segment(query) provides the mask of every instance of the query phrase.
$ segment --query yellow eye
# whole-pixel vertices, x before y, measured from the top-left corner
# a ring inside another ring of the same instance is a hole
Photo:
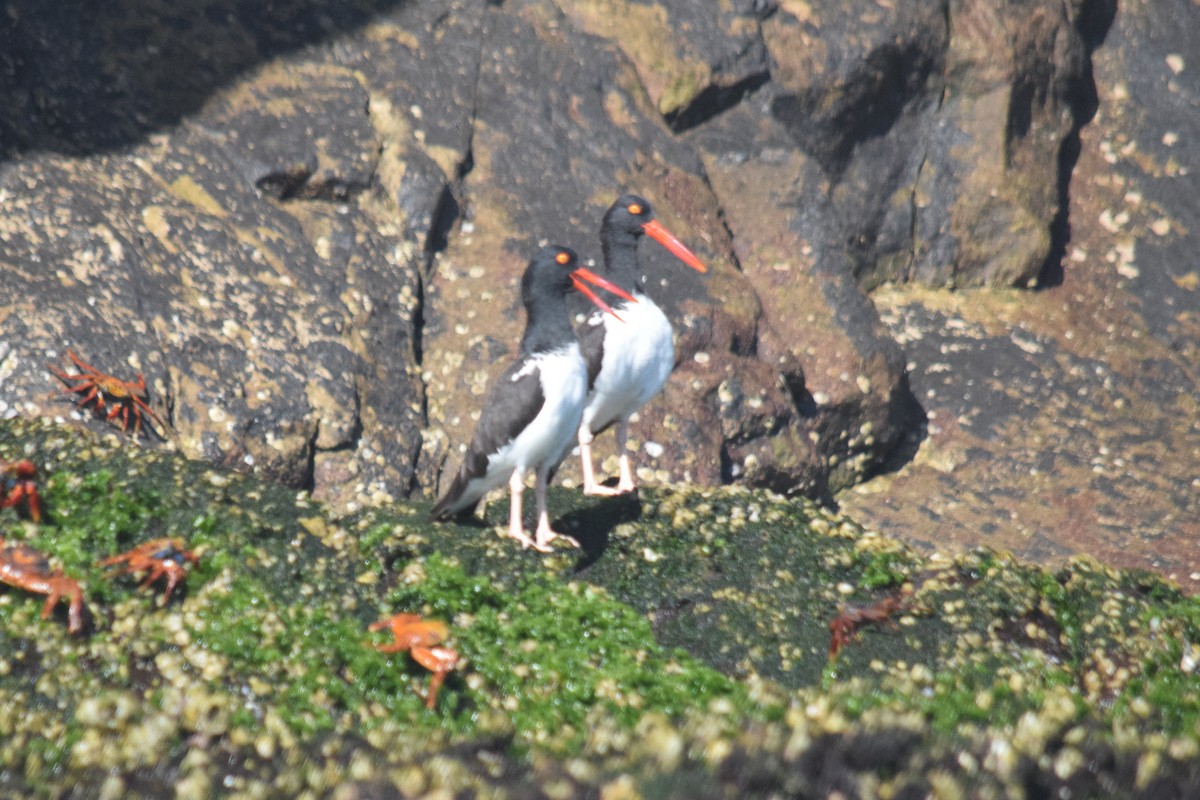
[[[565,252],[559,252],[555,257],[556,262],[561,265],[565,265],[569,263],[570,259],[570,255]]]
[[[636,216],[641,214],[643,210],[640,204],[634,203],[627,206],[627,211],[631,214]]]

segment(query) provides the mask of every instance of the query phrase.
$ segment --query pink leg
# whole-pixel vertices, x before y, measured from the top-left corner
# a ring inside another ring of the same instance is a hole
[[[609,496],[619,494],[618,490],[603,485],[596,480],[594,470],[590,444],[595,439],[586,422],[580,428],[578,435],[578,441],[581,453],[581,462],[583,477],[583,490],[585,495],[594,496]]]
[[[550,526],[546,504],[546,495],[549,467],[543,467],[538,470],[535,489],[538,512],[538,522],[535,548],[543,552],[550,552],[549,543],[558,537],[576,547],[580,547],[578,541],[572,537],[553,531]]]
[[[620,475],[618,484],[615,493],[626,493],[634,490],[635,486],[631,463],[627,450],[628,420],[623,418],[618,424],[616,432],[616,438],[619,455]]]
[[[523,549],[533,547],[539,550],[544,550],[524,532],[522,520],[522,494],[524,490],[523,474],[521,470],[514,470],[509,482],[510,494],[510,518],[508,536],[522,543]]]

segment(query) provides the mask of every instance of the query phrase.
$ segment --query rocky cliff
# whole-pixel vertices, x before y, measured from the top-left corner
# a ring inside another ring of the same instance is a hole
[[[1041,553],[1075,551],[1124,530],[1144,540],[1195,535],[1197,287],[1185,244],[1194,225],[1193,90],[1185,77],[1196,48],[1183,34],[1195,10],[1182,0],[1155,11],[1110,3],[902,2],[851,10],[830,2],[681,2],[332,3],[310,0],[269,7],[151,1],[75,10],[16,1],[0,27],[0,270],[0,412],[106,423],[71,411],[45,367],[69,348],[116,376],[147,375],[152,406],[166,422],[147,443],[310,490],[343,509],[435,490],[464,443],[487,382],[512,349],[521,323],[514,281],[532,246],[553,239],[596,258],[598,215],[623,188],[646,194],[667,224],[713,266],[706,279],[680,269],[653,244],[642,248],[653,293],[676,323],[679,366],[664,395],[641,413],[631,437],[645,479],[756,486],[827,500],[875,475],[919,462],[847,501],[881,527],[928,541],[1005,529],[993,542]],[[1042,518],[1043,506],[1103,508],[1075,527]],[[1189,579],[1177,557],[1156,561],[1148,544],[1126,560]],[[965,475],[985,486],[965,513],[957,502]],[[1118,478],[1129,469],[1143,488],[1133,504]],[[1015,474],[1058,475],[1052,491]],[[1103,456],[1130,446],[1140,452],[1113,465]],[[884,511],[931,505],[933,518]],[[1168,454],[1145,441],[1181,443]]]
[[[18,584],[0,587],[0,796],[259,796],[768,797],[1194,797],[1198,789],[1196,544],[1200,537],[1200,283],[1192,251],[1200,222],[1197,5],[1189,0],[938,0],[842,4],[819,0],[526,0],[51,3],[11,0],[0,22],[0,462],[34,458],[47,517],[35,525],[19,503],[0,511],[0,537],[35,548],[80,585],[90,614],[79,636]],[[512,353],[522,323],[516,281],[532,247],[553,240],[598,260],[598,217],[623,189],[639,192],[711,269],[701,277],[644,243],[648,289],[675,323],[678,365],[666,389],[632,425],[643,492],[614,500],[581,499],[570,460],[550,498],[556,521],[582,539],[584,551],[529,557],[490,536],[506,509],[493,503],[476,526],[428,526],[425,501],[457,461],[488,383]],[[397,610],[443,619],[463,660],[431,713],[420,702],[426,675],[406,655],[384,656],[366,625]],[[201,554],[177,597],[162,606],[96,562],[159,536],[180,536]],[[76,372],[67,351],[126,382],[146,378],[144,435],[74,403],[47,367]],[[831,660],[831,623],[844,644]]]

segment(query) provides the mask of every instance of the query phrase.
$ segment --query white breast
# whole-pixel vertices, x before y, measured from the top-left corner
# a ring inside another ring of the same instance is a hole
[[[472,506],[487,492],[507,483],[515,470],[536,470],[545,465],[557,466],[575,439],[580,422],[587,389],[587,370],[577,342],[573,341],[568,345],[555,351],[534,356],[512,379],[517,380],[537,369],[544,401],[541,410],[519,434],[488,457],[486,472],[469,480],[458,498],[447,510],[451,514]]]
[[[531,358],[532,366],[539,370],[544,403],[540,412],[521,433],[489,458],[488,476],[498,475],[500,483],[505,481],[514,469],[535,469],[547,462],[557,465],[573,441],[580,422],[586,391],[586,368],[577,341],[561,349]]]
[[[603,357],[600,370],[583,412],[583,418],[593,432],[601,430],[614,421],[625,418],[640,408],[661,390],[672,370],[675,355],[670,323],[659,307],[647,296],[635,293],[636,303],[626,303],[617,310],[624,322],[605,314],[602,323],[606,328]]]

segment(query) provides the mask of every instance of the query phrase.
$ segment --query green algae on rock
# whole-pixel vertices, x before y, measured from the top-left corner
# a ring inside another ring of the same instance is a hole
[[[76,786],[98,796],[350,796],[471,791],[493,797],[561,796],[600,792],[655,798],[702,786],[714,797],[760,797],[851,790],[866,798],[931,793],[1005,797],[1035,788],[1079,796],[1182,796],[1200,786],[1199,603],[1160,579],[1077,560],[1053,573],[984,550],[951,560],[929,560],[814,505],[741,489],[643,488],[636,497],[594,499],[556,488],[550,498],[552,514],[584,547],[541,556],[520,551],[493,531],[507,516],[504,502],[487,507],[482,524],[431,526],[423,503],[393,504],[337,520],[307,496],[108,437],[99,438],[46,424],[0,421],[0,458],[31,457],[39,463],[49,519],[40,527],[0,512],[5,537],[29,540],[83,584],[92,616],[87,635],[69,636],[60,613],[42,622],[39,598],[0,588],[0,795],[56,797]],[[399,610],[442,619],[465,663],[448,677],[434,711],[421,702],[427,675],[405,655],[379,653],[367,624]],[[162,535],[182,537],[203,559],[165,607],[130,581],[107,582],[96,562],[117,551]],[[828,622],[847,608],[902,592],[905,600],[887,621],[861,629],[830,663]]]

